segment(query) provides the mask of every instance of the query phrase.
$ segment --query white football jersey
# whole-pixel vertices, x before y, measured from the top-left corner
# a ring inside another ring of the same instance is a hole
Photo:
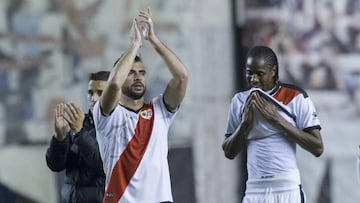
[[[168,162],[167,158],[168,152],[168,131],[176,113],[168,112],[161,96],[152,100],[150,104],[143,107],[139,112],[135,112],[119,104],[109,116],[104,116],[101,112],[99,101],[95,104],[93,112],[94,121],[101,155],[106,176],[106,191],[104,197],[104,202],[134,203],[133,202],[151,203],[167,201],[173,201],[172,196]]]
[[[296,162],[296,143],[287,138],[286,132],[269,123],[259,112],[255,112],[254,126],[247,138],[247,163],[248,175],[256,177],[263,175],[270,174],[289,173],[298,172],[298,168]],[[304,90],[292,85],[282,84],[269,92],[265,92],[255,88],[235,94],[231,102],[228,117],[228,123],[226,132],[226,136],[232,135],[242,122],[244,108],[249,95],[253,91],[258,91],[271,102],[278,107],[280,115],[281,115],[294,126],[302,130],[314,128],[321,129],[319,120],[314,105]]]

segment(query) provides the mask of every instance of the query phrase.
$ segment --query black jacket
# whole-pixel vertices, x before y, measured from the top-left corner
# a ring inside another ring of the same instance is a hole
[[[62,201],[66,203],[101,203],[103,198],[105,186],[105,175],[103,171],[102,163],[96,138],[96,134],[91,112],[85,115],[83,127],[80,132],[75,135],[71,133],[62,141],[58,141],[53,137],[51,141],[46,153],[46,161],[48,166],[52,171],[57,172],[64,170],[66,174],[63,187],[62,186],[61,197]]]

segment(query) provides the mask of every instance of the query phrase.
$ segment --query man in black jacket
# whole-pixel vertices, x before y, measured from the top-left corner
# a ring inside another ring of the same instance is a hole
[[[90,108],[88,114],[84,114],[81,108],[71,103],[61,103],[57,105],[55,112],[55,119],[54,123],[55,133],[50,142],[50,145],[46,153],[46,161],[48,166],[52,171],[57,172],[64,170],[66,174],[64,182],[61,192],[61,198],[63,203],[98,203],[102,202],[105,186],[105,176],[99,152],[92,115],[92,110],[94,105],[101,95],[109,75],[109,71],[101,71],[99,72],[90,74],[88,90],[88,99]]]

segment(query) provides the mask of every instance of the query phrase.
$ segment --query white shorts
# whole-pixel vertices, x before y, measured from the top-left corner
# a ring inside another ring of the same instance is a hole
[[[293,173],[289,174],[283,174],[269,175],[258,177],[249,177],[249,178],[246,184],[246,189],[245,196],[242,203],[305,203],[305,196],[302,190],[300,182],[300,177],[298,173]]]

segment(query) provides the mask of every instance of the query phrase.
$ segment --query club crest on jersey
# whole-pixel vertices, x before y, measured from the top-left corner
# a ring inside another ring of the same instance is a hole
[[[140,115],[141,117],[148,120],[151,119],[151,118],[153,114],[152,109],[146,109],[142,111],[141,110]]]

